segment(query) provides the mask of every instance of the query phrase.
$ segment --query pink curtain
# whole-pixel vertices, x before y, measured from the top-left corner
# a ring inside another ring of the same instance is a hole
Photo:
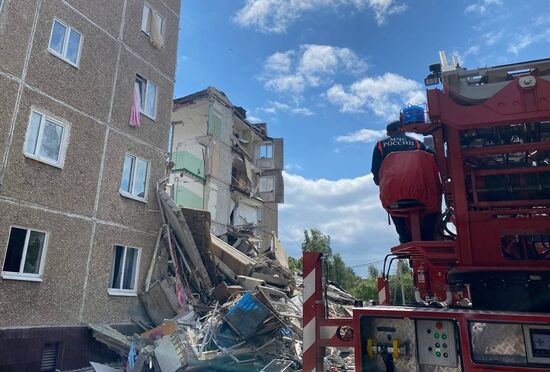
[[[134,83],[134,90],[132,102],[131,112],[130,116],[129,125],[133,127],[139,127],[140,125],[140,111],[141,101],[140,94],[138,86]]]

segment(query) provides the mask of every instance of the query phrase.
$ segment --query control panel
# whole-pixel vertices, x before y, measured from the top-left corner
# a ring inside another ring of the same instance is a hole
[[[457,351],[455,339],[455,330],[453,322],[444,320],[416,320],[417,350],[419,363],[422,365],[427,365],[453,367],[457,367],[458,363],[457,356]]]
[[[529,363],[546,364],[550,364],[550,326],[546,325],[524,325],[523,328],[524,336],[526,343],[527,358]]]

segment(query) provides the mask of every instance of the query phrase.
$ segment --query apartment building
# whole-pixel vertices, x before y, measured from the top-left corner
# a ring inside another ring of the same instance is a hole
[[[271,246],[273,232],[278,233],[278,204],[284,201],[284,185],[282,176],[284,143],[282,138],[272,138],[268,136],[266,124],[251,124],[246,117],[246,111],[242,108],[233,105],[225,94],[212,86],[202,91],[174,100],[174,110],[172,116],[173,131],[171,136],[172,160],[174,164],[170,177],[174,199],[181,207],[209,210],[212,219],[211,232],[232,244],[240,245],[244,241],[248,242],[260,253]],[[246,252],[248,247],[240,247]]]
[[[166,152],[171,118],[179,19],[180,0],[0,0],[0,174],[0,370],[62,370],[81,367],[94,353],[85,323],[125,324],[145,314],[137,298],[151,258],[160,222],[159,206],[155,197],[156,181],[166,175]]]

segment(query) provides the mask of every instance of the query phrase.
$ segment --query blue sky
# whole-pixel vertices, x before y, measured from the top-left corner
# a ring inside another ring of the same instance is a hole
[[[290,255],[298,256],[304,230],[315,226],[331,236],[333,249],[341,254],[350,266],[379,261],[398,240],[392,226],[387,226],[387,217],[380,205],[370,172],[372,146],[390,120],[394,119],[403,104],[425,102],[425,89],[422,83],[428,71],[428,65],[437,62],[439,49],[458,56],[463,67],[472,68],[550,57],[550,0],[507,1],[503,0],[419,1],[370,0],[182,0],[175,98],[213,86],[226,93],[232,103],[245,108],[251,121],[267,122],[270,136],[285,138],[285,204],[280,206],[279,235]],[[356,267],[357,274],[365,275],[364,267]]]

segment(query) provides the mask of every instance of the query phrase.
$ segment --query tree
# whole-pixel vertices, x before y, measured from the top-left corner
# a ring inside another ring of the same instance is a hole
[[[369,278],[367,279],[362,279],[352,288],[351,293],[355,298],[365,301],[373,300],[378,301],[378,294],[376,280],[373,278]]]
[[[380,273],[378,269],[374,264],[370,264],[368,267],[368,277],[371,279],[375,279],[379,277],[380,275]]]
[[[331,242],[330,236],[323,233],[317,228],[313,228],[308,232],[306,229],[304,232],[304,240],[301,246],[303,252],[319,252],[330,258],[332,255],[332,250],[330,246]]]
[[[346,291],[350,291],[360,279],[355,273],[352,268],[348,267],[338,253],[334,254],[331,247],[331,237],[316,228],[313,228],[308,231],[304,230],[304,240],[301,246],[302,248],[302,252],[319,252],[323,254],[328,266],[326,274],[329,280],[336,283]]]
[[[303,271],[302,263],[301,259],[297,259],[289,256],[288,258],[289,268],[290,270],[299,272]]]

